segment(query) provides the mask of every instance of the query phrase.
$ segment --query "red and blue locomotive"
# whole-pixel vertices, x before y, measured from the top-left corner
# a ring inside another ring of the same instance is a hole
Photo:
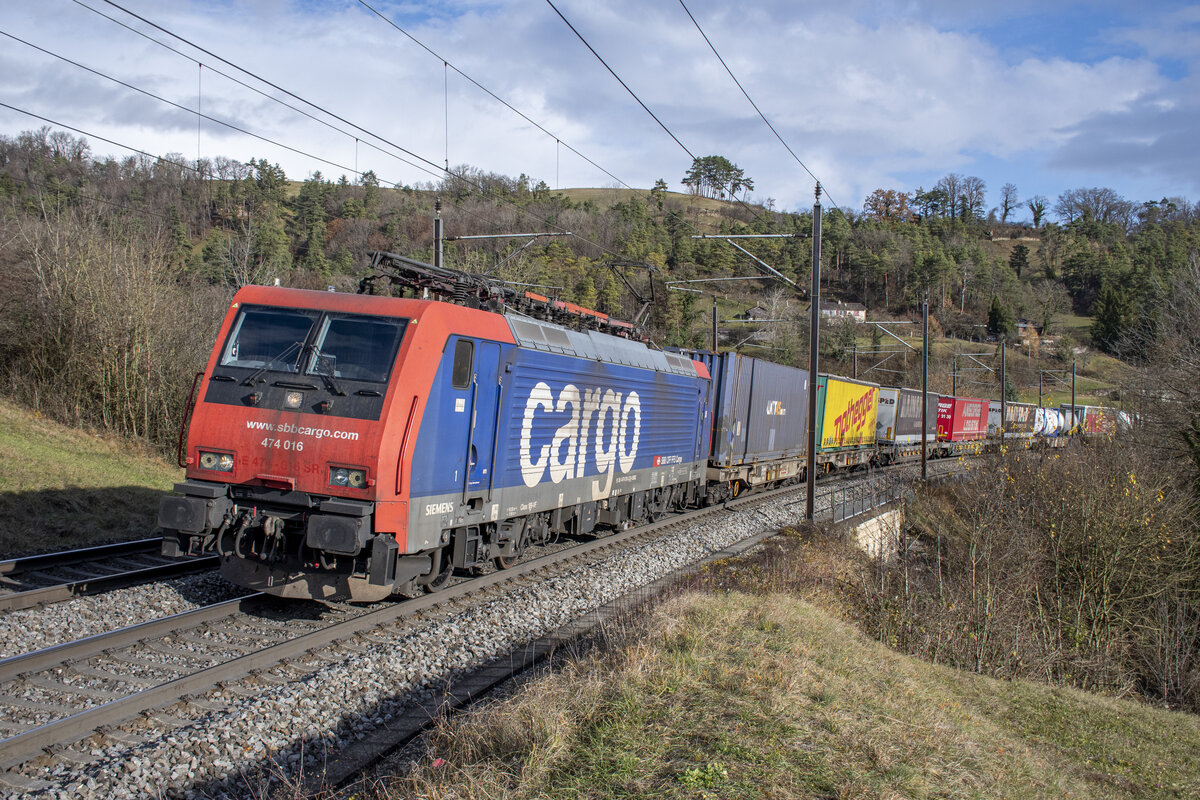
[[[249,286],[236,293],[200,382],[185,447],[186,480],[159,507],[165,553],[218,552],[228,580],[282,597],[366,601],[437,588],[455,568],[472,569],[491,561],[505,568],[527,547],[559,534],[585,534],[598,526],[623,527],[698,501],[704,490],[710,431],[707,369],[703,363],[623,338],[547,324],[511,312],[503,314],[436,301]]]

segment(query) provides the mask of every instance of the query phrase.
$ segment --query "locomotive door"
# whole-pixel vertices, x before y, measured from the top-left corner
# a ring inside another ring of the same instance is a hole
[[[468,441],[466,480],[464,484],[464,502],[472,495],[479,495],[486,492],[489,500],[494,482],[494,459],[500,398],[499,360],[500,356],[500,347],[496,342],[478,342],[471,388],[472,407],[471,431]]]

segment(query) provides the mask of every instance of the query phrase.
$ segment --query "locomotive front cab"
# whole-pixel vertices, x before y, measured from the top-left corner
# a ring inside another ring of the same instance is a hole
[[[236,583],[288,597],[377,599],[391,594],[398,548],[395,532],[380,535],[375,529],[381,487],[394,479],[395,464],[379,466],[379,444],[394,391],[393,379],[412,320],[373,298],[248,286],[234,300],[206,370],[188,436],[185,482],[175,486],[180,495],[163,498],[159,515],[166,553],[220,553],[223,573]]]

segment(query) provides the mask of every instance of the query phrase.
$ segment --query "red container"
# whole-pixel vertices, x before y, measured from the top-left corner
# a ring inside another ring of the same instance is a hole
[[[987,437],[988,417],[990,404],[987,399],[947,396],[939,398],[937,422],[937,440],[954,442],[982,440]]]

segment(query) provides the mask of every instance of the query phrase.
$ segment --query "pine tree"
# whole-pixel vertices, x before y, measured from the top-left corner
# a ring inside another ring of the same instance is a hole
[[[1028,266],[1029,248],[1022,243],[1018,243],[1013,248],[1010,254],[1009,265],[1020,279],[1023,269]]]
[[[1119,349],[1123,339],[1131,330],[1134,316],[1134,308],[1128,293],[1111,285],[1104,285],[1094,305],[1094,320],[1090,330],[1094,342],[1103,352],[1114,353]]]

